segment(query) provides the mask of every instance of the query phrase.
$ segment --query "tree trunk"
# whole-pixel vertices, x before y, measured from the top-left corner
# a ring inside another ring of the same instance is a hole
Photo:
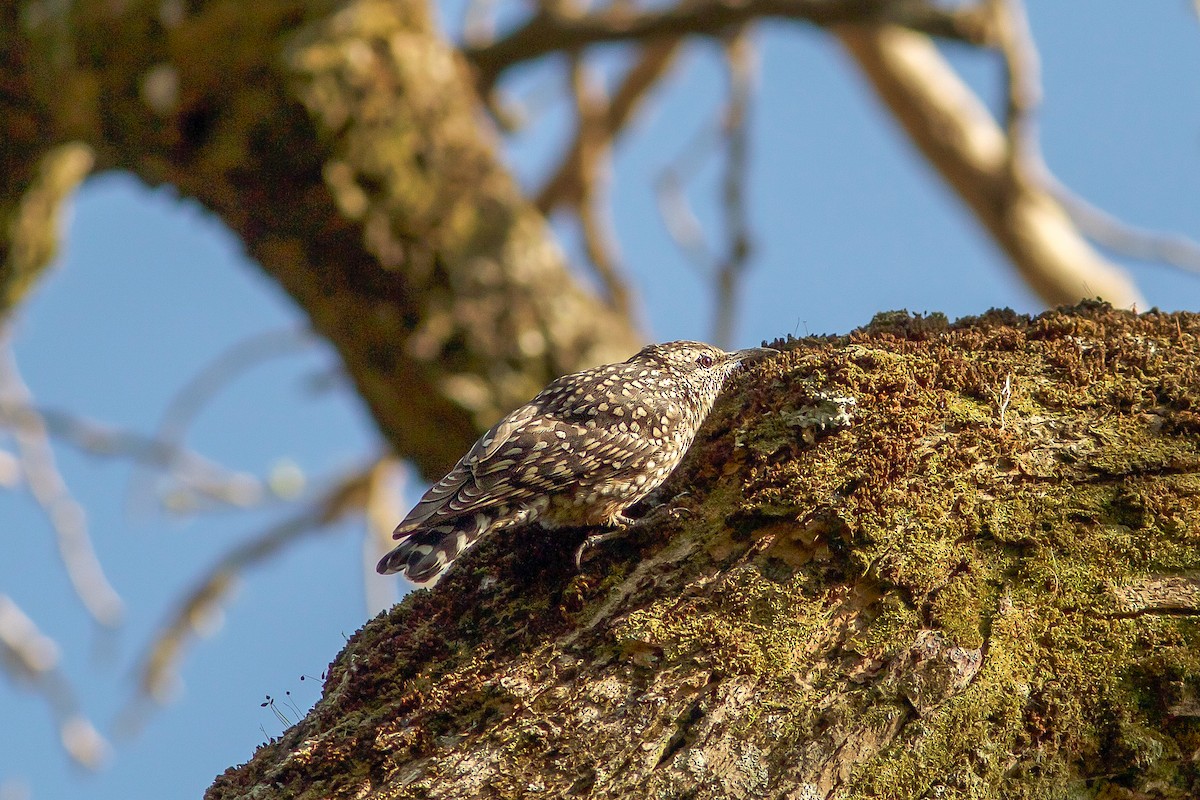
[[[342,357],[356,390],[397,452],[414,460],[427,476],[440,477],[496,418],[527,399],[553,377],[582,366],[625,358],[638,347],[634,326],[572,277],[544,222],[499,161],[461,56],[441,37],[423,0],[358,0],[351,2],[272,0],[183,3],[82,1],[66,4],[0,3],[0,287],[0,316],[12,310],[52,258],[60,204],[91,168],[129,170],[151,185],[167,183],[220,216],[267,273],[289,293]]]
[[[417,592],[360,630],[330,667],[323,697],[305,719],[216,781],[207,798],[691,797],[696,798],[1192,798],[1200,789],[1200,316],[1151,312],[1140,316],[1094,306],[1027,318],[1003,311],[956,323],[892,313],[845,337],[777,342],[786,352],[737,381],[662,494],[666,504],[624,538],[605,546],[576,574],[570,555],[583,533],[549,535],[533,526],[495,535],[466,555],[434,592]]]

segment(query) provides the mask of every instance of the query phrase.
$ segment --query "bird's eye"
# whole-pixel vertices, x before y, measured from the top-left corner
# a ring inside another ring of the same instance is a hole
[[[708,368],[712,366],[715,360],[708,354],[701,354],[696,361],[702,368]]]

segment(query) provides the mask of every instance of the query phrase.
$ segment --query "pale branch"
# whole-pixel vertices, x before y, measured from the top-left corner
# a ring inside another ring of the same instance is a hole
[[[572,57],[570,75],[579,128],[578,140],[580,144],[579,157],[576,162],[579,197],[577,211],[586,257],[604,288],[606,298],[615,311],[628,318],[632,315],[631,293],[620,260],[616,236],[608,217],[606,199],[608,178],[611,171],[611,139],[605,122],[608,100],[583,61],[582,56],[577,54]]]
[[[973,6],[951,10],[925,2],[887,2],[883,0],[694,0],[663,9],[643,10],[624,6],[583,14],[567,14],[544,5],[519,28],[488,44],[466,47],[463,52],[477,70],[479,85],[487,91],[505,68],[555,52],[567,52],[600,42],[647,41],[691,35],[721,36],[729,29],[757,19],[789,19],[824,26],[870,21],[895,23],[942,38],[985,44],[990,40],[985,13]]]
[[[675,62],[682,43],[682,39],[665,39],[645,45],[633,66],[626,73],[607,105],[603,120],[605,135],[614,141],[640,108],[647,95]],[[580,165],[584,144],[583,138],[584,130],[580,127],[556,170],[537,194],[535,204],[542,213],[548,215],[561,207],[578,208],[582,192],[580,181]]]
[[[463,38],[468,43],[482,43],[492,41],[495,37],[497,0],[469,0],[463,12]]]
[[[700,274],[706,275],[710,269],[712,258],[700,223],[688,201],[682,173],[675,163],[662,170],[655,182],[656,205],[668,234]]]
[[[360,513],[364,508],[369,484],[376,468],[372,466],[345,476],[312,502],[304,505],[298,513],[237,545],[217,560],[186,595],[152,640],[137,669],[139,697],[162,703],[168,698],[184,648],[195,637],[202,634],[217,614],[240,575],[248,569],[269,559],[306,537],[326,530],[349,515]],[[138,702],[125,709],[123,727],[134,726],[139,721]]]
[[[1029,179],[1023,172],[1023,166],[1030,164],[1041,164],[1041,158],[1034,117],[1042,98],[1039,55],[1031,33],[1022,0],[987,0],[996,24],[998,47],[1005,63],[1006,103],[1004,123],[1009,148],[1008,165],[1011,179],[1016,181]]]
[[[752,247],[746,197],[746,182],[749,176],[749,105],[753,97],[757,65],[749,27],[730,32],[725,41],[725,63],[729,77],[728,98],[718,121],[704,127],[670,164],[666,166],[655,181],[655,191],[659,212],[668,234],[704,279],[712,284],[714,308],[711,339],[720,346],[727,346],[732,339],[739,285],[746,268]],[[724,161],[718,205],[722,218],[724,243],[712,245],[687,198],[686,181],[698,173],[716,149],[723,153]]]
[[[0,664],[15,681],[33,682],[57,667],[59,659],[59,647],[53,639],[41,632],[37,626],[11,598],[0,592]]]
[[[268,361],[305,351],[314,347],[318,340],[309,329],[290,327],[256,334],[234,343],[193,376],[169,401],[151,440],[153,459],[143,459],[144,463],[174,471],[174,456],[185,460],[179,467],[193,461],[193,456],[182,444],[188,430],[199,413],[227,386],[247,371]],[[149,506],[148,502],[138,500],[152,495],[148,471],[139,471],[131,477],[129,493],[131,506]],[[211,492],[212,487],[220,489],[224,482],[219,482],[216,487],[199,486],[203,494],[238,505],[247,505],[246,476],[238,476],[238,491],[231,502],[226,492]],[[251,492],[257,497],[263,494],[261,484]]]
[[[387,457],[380,459],[371,470],[366,490],[365,513],[366,531],[362,546],[362,568],[365,606],[369,617],[392,606],[399,599],[396,580],[381,579],[376,570],[376,563],[397,544],[391,536],[398,522],[403,519],[406,509],[404,488],[411,482],[412,470],[398,459]]]
[[[55,641],[43,633],[11,597],[0,593],[0,669],[9,675],[15,683],[29,687],[42,696],[55,718],[62,746],[76,763],[88,769],[96,769],[107,758],[110,747],[91,722],[83,716],[65,678],[59,670],[59,649]]]
[[[725,50],[730,82],[729,97],[724,120],[726,160],[722,183],[721,206],[725,229],[726,248],[715,269],[715,305],[712,341],[719,347],[728,348],[732,345],[739,292],[752,249],[746,187],[749,175],[749,107],[754,95],[757,69],[757,57],[749,28],[744,28],[728,40]]]
[[[73,496],[58,469],[45,421],[35,412],[32,393],[22,377],[7,339],[0,348],[0,414],[11,416],[5,409],[20,408],[23,424],[11,428],[23,476],[30,493],[46,517],[55,535],[60,558],[75,592],[87,611],[97,623],[110,627],[118,624],[123,612],[123,603],[105,575],[97,556],[88,530],[85,511]]]
[[[251,475],[227,469],[195,452],[172,442],[95,422],[60,409],[3,402],[0,406],[0,427],[36,431],[42,428],[53,438],[61,440],[87,455],[99,458],[124,458],[141,465],[168,472],[171,478],[189,491],[219,502],[237,506],[246,506],[265,493],[261,481]]]
[[[893,25],[845,25],[835,31],[880,98],[926,159],[934,166],[1014,264],[1028,285],[1049,305],[1067,304],[1098,296],[1124,309],[1145,303],[1125,272],[1098,254],[1083,237],[1043,181],[1037,180],[1038,164],[1023,164],[1019,170],[1028,179],[1012,181],[1009,141],[987,109],[956,74],[927,36]]]
[[[1194,273],[1200,273],[1200,243],[1186,236],[1151,230],[1129,224],[1089,202],[1058,182],[1052,175],[1048,175],[1050,190],[1076,225],[1088,238],[1106,249],[1130,258],[1163,264]]]

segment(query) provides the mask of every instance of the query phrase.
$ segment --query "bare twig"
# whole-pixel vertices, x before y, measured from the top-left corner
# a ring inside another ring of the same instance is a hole
[[[497,0],[470,0],[464,9],[463,18],[463,39],[469,46],[483,46],[495,40]]]
[[[707,160],[720,143],[724,125],[723,121],[713,124],[707,124],[701,128],[683,150],[664,168],[655,181],[655,191],[658,209],[668,234],[706,280],[712,278],[716,257],[710,248],[702,226],[687,198],[686,182],[701,170]]]
[[[17,604],[4,594],[0,594],[0,661],[11,676],[22,681],[33,682],[57,667],[60,650],[54,640],[43,634]]]
[[[153,438],[181,454],[186,452],[180,444],[197,415],[222,391],[241,374],[267,361],[311,348],[317,341],[308,329],[287,328],[258,334],[235,343],[206,366],[181,388],[167,406]],[[225,495],[203,491],[209,497],[243,507],[254,504],[265,494],[261,483],[249,476],[239,475],[237,485],[225,488],[237,489],[233,494]],[[144,508],[150,504],[138,499],[154,495],[149,488],[149,473],[134,473],[130,486],[130,503],[135,508]],[[171,471],[179,464],[168,461],[158,465]]]
[[[751,249],[745,187],[748,179],[749,107],[756,79],[756,60],[749,28],[743,26],[726,39],[725,60],[729,75],[729,97],[718,124],[703,128],[676,159],[662,171],[655,183],[659,211],[668,233],[705,279],[712,282],[714,294],[714,313],[711,340],[720,347],[728,346],[732,339],[738,292]],[[685,186],[687,179],[698,173],[717,147],[722,148],[725,156],[719,203],[724,222],[724,245],[716,249],[710,245],[699,220],[688,201]]]
[[[1005,122],[1009,152],[1008,167],[1013,180],[1037,178],[1024,174],[1028,167],[1039,173],[1041,161],[1034,115],[1041,101],[1040,59],[1032,37],[1022,0],[986,0],[996,25],[998,45],[1005,64],[1007,84]]]
[[[1012,380],[1011,372],[1006,374],[1005,382],[997,394],[997,403],[999,411],[1000,426],[1002,430],[1005,428],[1007,411],[1011,402],[1013,393]]]
[[[586,14],[563,14],[545,6],[517,30],[495,41],[463,51],[476,69],[485,95],[502,71],[515,64],[556,52],[570,52],[594,43],[617,41],[647,41],[691,35],[721,36],[729,29],[756,19],[787,19],[803,21],[822,26],[869,21],[894,23],[940,37],[985,44],[990,36],[985,15],[975,8],[947,9],[925,2],[899,2],[881,3],[876,0],[694,0],[663,9],[637,10],[625,4]]]
[[[604,134],[613,141],[640,107],[648,92],[673,64],[681,46],[680,39],[667,39],[646,45],[643,49],[637,61],[629,70],[607,106],[603,118]],[[538,194],[535,202],[541,213],[548,215],[561,206],[579,207],[582,192],[579,184],[580,162],[584,145],[583,138],[584,131],[581,127],[557,169]]]
[[[143,697],[162,703],[168,696],[183,649],[192,638],[204,632],[241,574],[247,569],[268,559],[305,536],[323,531],[350,514],[362,512],[373,467],[347,476],[297,514],[233,548],[216,562],[187,595],[150,644],[139,668],[139,689]],[[134,723],[132,708],[127,710],[126,725]]]
[[[682,172],[678,161],[664,169],[655,182],[657,206],[668,234],[703,276],[708,277],[713,259],[703,232],[703,228],[688,202]],[[711,137],[713,131],[706,129],[702,132],[705,140]]]
[[[230,471],[190,450],[162,440],[88,420],[59,409],[18,405],[14,403],[0,403],[0,424],[13,429],[23,428],[34,432],[43,427],[51,437],[63,440],[89,455],[104,458],[128,458],[146,466],[170,469],[172,478],[191,491],[216,500],[241,505],[248,492],[259,494],[259,481],[251,475]],[[0,486],[6,483],[0,478]]]
[[[616,238],[606,212],[605,186],[611,153],[611,140],[606,123],[608,103],[579,54],[572,56],[570,74],[578,121],[579,156],[575,163],[579,196],[578,216],[588,259],[605,289],[606,299],[612,308],[628,318],[630,314],[630,294],[617,253]]]
[[[124,611],[122,601],[107,579],[95,553],[87,527],[85,511],[74,498],[58,470],[45,421],[35,412],[32,394],[21,376],[8,340],[5,336],[0,346],[0,415],[13,416],[12,409],[20,409],[24,424],[12,428],[23,475],[30,492],[44,513],[56,535],[59,554],[75,592],[90,615],[103,626],[116,626]]]
[[[29,686],[42,695],[56,718],[61,742],[70,757],[82,766],[93,769],[101,765],[110,750],[107,742],[81,713],[65,679],[58,670],[59,651],[56,643],[40,631],[36,625],[11,598],[0,593],[0,667],[17,681]]]
[[[1183,235],[1158,232],[1131,225],[1093,205],[1064,186],[1048,174],[1049,188],[1078,228],[1090,239],[1108,250],[1134,259],[1165,264],[1194,273],[1200,273],[1200,243]]]
[[[719,347],[728,348],[732,342],[740,285],[751,251],[751,245],[745,187],[748,179],[749,105],[753,95],[757,68],[753,42],[748,28],[743,28],[727,42],[726,56],[730,77],[729,100],[725,116],[726,163],[722,191],[722,206],[725,223],[726,251],[716,270],[714,323],[711,340]]]

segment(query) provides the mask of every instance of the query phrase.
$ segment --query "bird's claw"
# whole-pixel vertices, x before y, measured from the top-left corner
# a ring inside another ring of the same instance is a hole
[[[621,527],[601,533],[589,536],[579,545],[575,552],[574,560],[577,571],[581,569],[583,557],[584,553],[591,547],[615,537],[623,533],[625,529],[625,523]]]

